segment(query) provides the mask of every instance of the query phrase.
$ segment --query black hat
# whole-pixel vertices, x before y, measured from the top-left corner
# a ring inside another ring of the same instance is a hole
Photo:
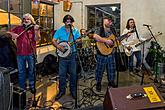
[[[63,19],[63,23],[65,23],[68,19],[72,21],[70,22],[74,22],[74,19],[71,15],[67,14],[69,15],[65,15]]]

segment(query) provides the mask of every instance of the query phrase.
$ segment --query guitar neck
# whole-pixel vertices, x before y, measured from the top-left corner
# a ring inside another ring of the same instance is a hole
[[[146,40],[139,43],[135,45],[135,47],[139,47],[138,46],[150,41],[153,37],[151,37],[147,39]],[[157,36],[156,34],[155,37],[160,36],[158,35],[162,35],[162,34],[160,31]]]
[[[129,33],[133,33],[134,31],[135,30],[130,30],[132,31],[125,33],[127,34],[121,35],[121,36],[117,38],[117,40],[122,41],[124,39],[130,37],[128,35]]]

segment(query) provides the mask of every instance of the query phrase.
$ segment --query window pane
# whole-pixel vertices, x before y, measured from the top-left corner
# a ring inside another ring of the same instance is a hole
[[[48,5],[44,4],[41,3],[40,6],[40,15],[42,16],[46,16],[46,6]]]
[[[7,11],[8,8],[8,4],[7,6],[8,2],[7,0],[0,0],[0,8]]]
[[[54,28],[53,27],[53,18],[48,18],[47,28],[48,27],[50,29]]]
[[[46,27],[47,22],[46,17],[40,17],[40,24],[42,27]]]
[[[39,5],[38,4],[34,4],[32,1],[32,14],[37,16],[39,13],[38,14],[39,11],[39,7],[38,9]]]
[[[21,3],[20,0],[10,0],[10,11],[13,13],[17,13],[21,11],[20,8],[21,5],[23,5],[19,3]]]
[[[48,9],[47,13],[48,11],[48,16],[51,17],[53,17],[53,6],[49,5],[47,5]]]
[[[42,27],[41,32],[41,40],[37,46],[44,46],[50,44],[51,44],[52,36],[52,30],[54,30],[54,23],[53,19],[54,15],[54,8],[52,4],[47,4],[43,2],[39,2],[41,3],[37,4],[32,3],[32,14],[36,21],[37,18],[41,18],[40,19],[38,24]],[[38,7],[36,6],[38,5]]]

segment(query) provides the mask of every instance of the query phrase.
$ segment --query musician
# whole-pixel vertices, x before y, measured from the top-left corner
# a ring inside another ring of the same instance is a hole
[[[115,71],[116,67],[115,62],[115,54],[114,54],[116,50],[115,49],[108,55],[103,55],[97,48],[96,63],[97,61],[96,66],[96,89],[99,93],[101,90],[101,83],[104,70],[106,67],[107,73],[108,85],[112,87],[115,87],[116,86],[114,82],[115,78]],[[114,30],[111,26],[112,24],[112,18],[110,17],[104,17],[103,19],[103,23],[101,27],[96,30],[93,36],[93,38],[97,41],[95,42],[100,42],[105,44],[109,46],[113,46],[114,45],[114,41],[112,40],[107,40],[103,38],[111,37],[112,34],[113,36]]]
[[[29,84],[30,90],[33,94],[35,91],[34,85],[35,81],[34,77],[35,61],[35,56],[34,58],[36,51],[36,42],[40,40],[40,33],[39,26],[35,23],[34,19],[31,14],[28,13],[23,15],[22,25],[18,26],[15,28],[10,31],[12,32],[8,32],[12,35],[12,38],[17,40],[16,44],[17,48],[17,56],[18,72],[19,86],[24,89],[26,89],[26,69],[28,63],[28,72]]]
[[[59,42],[64,41],[64,42],[68,42],[71,48],[71,53],[66,57],[59,57],[59,92],[56,97],[55,100],[56,100],[60,99],[64,94],[65,96],[66,83],[67,75],[67,71],[70,77],[70,91],[71,95],[75,100],[76,96],[76,80],[77,82],[76,75],[76,57],[77,53],[76,46],[76,42],[81,42],[81,39],[79,39],[80,35],[79,30],[73,26],[74,20],[74,18],[70,15],[65,15],[63,19],[64,26],[63,26],[58,29],[57,30],[52,40],[53,45],[59,50],[64,53],[66,52],[65,48],[63,46],[59,45]]]
[[[82,42],[82,48],[89,48],[90,47],[90,43],[91,43],[86,31],[86,29],[80,29],[80,31]]]
[[[134,56],[135,56],[137,60],[136,64],[136,68],[135,68],[137,71],[137,73],[140,69],[141,63],[142,62],[141,59],[141,48],[140,46],[136,47],[133,45],[137,44],[137,43],[142,41],[145,40],[145,39],[140,36],[137,31],[136,28],[135,22],[133,18],[129,18],[131,19],[128,19],[126,26],[126,27],[123,32],[123,34],[127,33],[133,30],[135,31],[128,37],[123,40],[121,41],[123,42],[121,42],[125,49],[125,51],[129,57],[128,66],[128,67],[130,74],[132,74],[134,69],[134,66],[133,67],[134,61]]]

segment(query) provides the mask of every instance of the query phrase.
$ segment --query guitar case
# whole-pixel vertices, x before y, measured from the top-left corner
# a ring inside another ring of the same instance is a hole
[[[57,57],[51,54],[48,54],[48,55],[44,57],[44,59],[42,63],[42,65],[40,69],[43,70],[42,73],[43,77],[45,75],[51,74],[55,74],[53,73],[58,74],[58,69],[59,63],[58,65]]]
[[[2,32],[0,30],[0,67],[11,67],[16,69],[17,67],[16,52],[16,46],[14,42],[12,40],[10,36],[12,36],[8,33]]]

